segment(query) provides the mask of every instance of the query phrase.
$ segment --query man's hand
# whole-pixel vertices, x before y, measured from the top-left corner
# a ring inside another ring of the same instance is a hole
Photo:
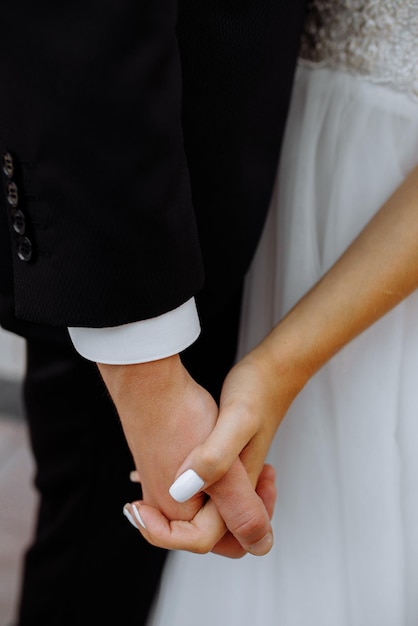
[[[189,500],[183,503],[176,502],[169,493],[169,488],[176,476],[176,472],[190,452],[206,440],[214,428],[218,415],[218,407],[210,394],[192,379],[177,355],[157,361],[134,365],[97,365],[117,409],[127,441],[133,455],[137,472],[140,477],[144,500],[148,510],[166,520],[177,520],[190,530],[189,520],[194,520],[193,532],[187,538],[174,536],[167,544],[167,537],[159,538],[150,533],[143,533],[150,542],[167,548],[188,549],[188,544],[196,551],[206,552],[212,550],[227,556],[240,556],[248,551],[258,554],[264,554],[271,548],[272,542],[270,518],[274,498],[271,478],[262,481],[261,494],[268,494],[270,512],[266,510],[262,500],[253,487],[257,484],[258,474],[250,479],[240,460],[236,459],[216,487],[200,490]],[[195,525],[201,519],[204,511],[204,526]],[[228,528],[234,536],[227,533]]]

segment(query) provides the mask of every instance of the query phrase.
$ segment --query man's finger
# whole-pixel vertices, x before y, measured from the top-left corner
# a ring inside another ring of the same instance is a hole
[[[265,507],[271,520],[273,515],[276,498],[275,473],[273,466],[265,464],[261,473],[256,488],[257,493],[263,501]],[[229,530],[214,547],[211,551],[216,554],[233,558],[241,558],[246,552]]]
[[[273,543],[273,533],[269,514],[261,498],[256,492],[241,461],[237,459],[228,472],[217,482],[212,485],[207,491],[216,506],[228,529],[247,552],[259,556],[265,555],[271,550]]]

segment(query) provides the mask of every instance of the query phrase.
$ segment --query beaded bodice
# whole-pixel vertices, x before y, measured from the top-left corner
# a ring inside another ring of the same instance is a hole
[[[339,69],[361,74],[373,81],[393,86],[395,89],[407,92],[416,99],[418,95],[418,0],[309,0],[300,53],[300,62],[311,65]]]

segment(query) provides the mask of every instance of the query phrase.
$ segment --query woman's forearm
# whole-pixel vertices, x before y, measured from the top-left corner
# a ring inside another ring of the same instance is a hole
[[[222,392],[218,418],[215,427],[205,442],[193,450],[185,460],[179,472],[192,468],[205,479],[207,487],[218,482],[239,456],[253,484],[256,484],[276,432],[289,407],[306,382],[339,350],[394,307],[418,287],[418,166],[397,190],[328,272],[312,287],[274,328],[261,343],[239,360],[226,377]]]
[[[345,345],[394,307],[418,287],[418,167],[416,167],[339,259],[324,276],[290,311],[262,343],[260,349],[267,349],[279,369],[296,366],[306,380]]]

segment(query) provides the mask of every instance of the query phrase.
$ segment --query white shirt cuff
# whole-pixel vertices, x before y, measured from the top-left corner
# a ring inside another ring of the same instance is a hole
[[[99,363],[110,364],[131,364],[147,362],[168,357],[180,352],[193,343],[198,337],[200,333],[200,323],[194,297],[176,309],[160,316],[115,327],[97,328],[72,327],[68,328],[71,339],[77,352],[86,359]]]

